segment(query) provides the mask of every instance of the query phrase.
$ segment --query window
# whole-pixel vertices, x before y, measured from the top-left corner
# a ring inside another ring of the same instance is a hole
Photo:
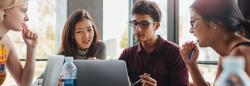
[[[103,39],[106,45],[107,59],[119,59],[117,58],[121,55],[120,54],[124,48],[128,47],[128,30],[129,6],[129,0],[104,0],[103,3]]]
[[[191,27],[189,22],[190,20],[190,5],[195,1],[193,0],[183,0],[179,2],[179,42],[180,46],[186,42],[187,41],[194,41],[196,40],[194,36],[189,32],[190,28]],[[219,57],[219,56],[215,51],[210,48],[200,48],[200,54],[198,60],[201,63],[207,63],[204,61],[218,61]],[[207,64],[205,65],[199,65],[199,67],[203,76],[207,82],[213,83],[216,73],[216,65]]]
[[[157,30],[156,34],[161,35],[161,37],[164,37],[162,38],[167,39],[167,0],[150,0],[148,1],[153,1],[157,3],[159,6],[162,14],[161,25],[159,29]]]

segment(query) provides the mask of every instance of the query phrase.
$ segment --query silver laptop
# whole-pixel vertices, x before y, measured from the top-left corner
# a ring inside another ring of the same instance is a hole
[[[120,60],[83,60],[75,60],[74,63],[76,65],[77,69],[77,86],[130,86],[130,82],[128,76],[126,64],[124,61]]]
[[[57,86],[58,84],[59,77],[62,70],[63,62],[64,64],[64,59],[65,57],[61,55],[50,55],[48,58],[48,62],[46,66],[46,68],[44,74],[42,86]]]

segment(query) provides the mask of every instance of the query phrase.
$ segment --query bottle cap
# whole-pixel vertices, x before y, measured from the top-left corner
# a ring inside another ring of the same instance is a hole
[[[73,57],[71,56],[67,57],[65,57],[65,61],[68,62],[69,61],[73,62]]]

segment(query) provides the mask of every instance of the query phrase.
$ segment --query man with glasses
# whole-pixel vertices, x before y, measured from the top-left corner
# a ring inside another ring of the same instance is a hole
[[[132,85],[137,86],[137,85],[141,86],[188,86],[188,72],[184,62],[182,61],[178,45],[172,42],[164,40],[161,36],[155,34],[156,30],[158,30],[160,26],[161,16],[161,12],[157,4],[155,2],[138,0],[134,5],[132,11],[132,21],[130,21],[130,23],[133,29],[135,38],[139,41],[139,43],[131,47],[125,49],[122,53],[119,59],[123,60],[126,62],[130,80],[131,80],[132,84]]]

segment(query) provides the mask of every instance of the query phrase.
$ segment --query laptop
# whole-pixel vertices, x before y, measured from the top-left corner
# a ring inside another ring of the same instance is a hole
[[[77,86],[130,86],[130,82],[128,76],[126,64],[124,61],[120,60],[75,60],[74,63],[76,65],[77,69]]]
[[[43,80],[42,86],[56,86],[58,85],[58,81],[60,76],[61,70],[62,72],[62,68],[64,61],[64,59],[65,57],[61,55],[50,55],[48,58],[48,60],[45,71],[44,75]]]

